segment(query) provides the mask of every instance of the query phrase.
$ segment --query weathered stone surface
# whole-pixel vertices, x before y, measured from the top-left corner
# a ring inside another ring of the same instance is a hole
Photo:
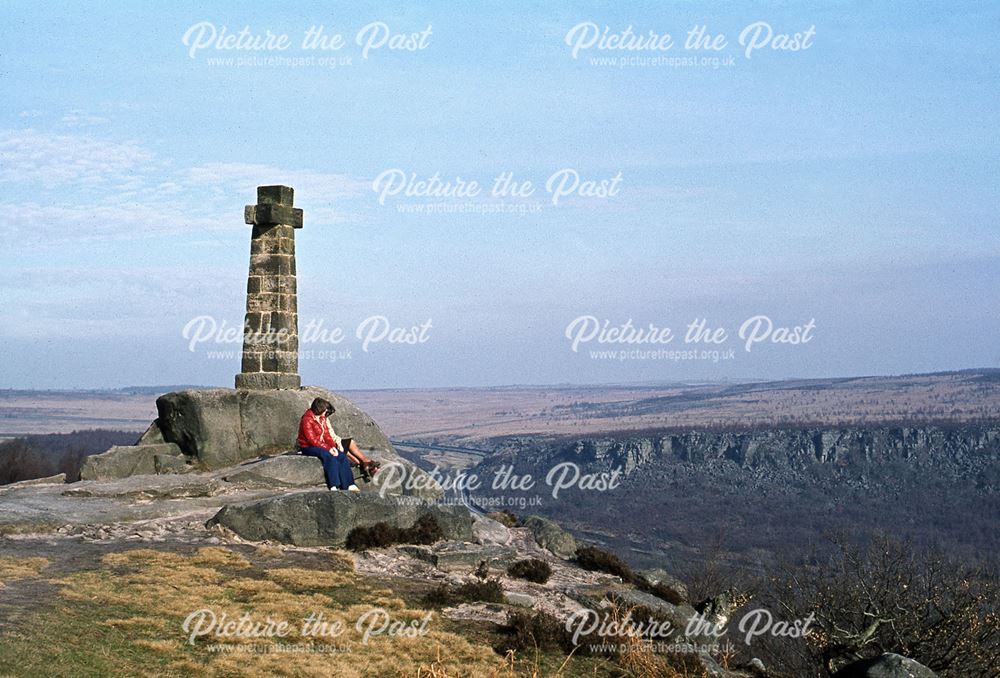
[[[536,597],[529,594],[517,592],[507,591],[504,596],[507,603],[514,606],[529,608],[535,608],[538,602]]]
[[[273,372],[249,372],[236,375],[236,389],[256,389],[260,390],[275,389],[298,389],[301,385],[301,378],[296,374],[285,374]],[[260,369],[264,369],[262,364]]]
[[[245,206],[244,219],[247,224],[263,225],[280,224],[289,225],[295,228],[301,228],[303,224],[303,210],[282,204],[260,204]]]
[[[243,464],[224,477],[225,482],[247,487],[310,487],[325,486],[322,465],[317,458],[296,454],[288,454]]]
[[[444,493],[440,485],[428,474],[400,456],[393,449],[381,451],[368,455],[382,462],[382,468],[376,473],[370,485],[364,486],[384,496],[401,495],[415,497],[429,501],[434,501],[440,499]],[[359,477],[360,472],[355,469],[355,478]]]
[[[154,456],[158,454],[163,455],[180,455],[182,450],[173,442],[153,445],[121,446],[114,446],[104,453],[87,457],[82,464],[80,475],[82,480],[90,480],[124,478],[135,475],[147,475],[156,473]]]
[[[266,185],[257,187],[257,198],[258,204],[285,204],[289,205],[293,204],[294,198],[294,188],[282,185]]]
[[[662,569],[642,570],[638,573],[653,585],[660,585],[674,592],[678,598],[685,601],[689,601],[689,595],[687,587],[683,582]]]
[[[498,544],[480,545],[461,542],[447,542],[429,546],[401,546],[400,551],[429,563],[441,570],[469,572],[475,570],[484,561],[489,568],[504,570],[517,559],[517,553],[514,548]]]
[[[156,474],[160,475],[167,474],[189,473],[194,470],[192,466],[183,455],[161,454],[154,454],[154,466]]]
[[[213,496],[220,491],[221,487],[218,481],[212,477],[200,474],[189,474],[174,476],[135,476],[113,480],[80,481],[69,486],[62,494],[68,497],[91,497],[145,499],[169,499]]]
[[[154,420],[140,437],[136,444],[136,446],[162,444],[167,442],[163,437],[156,420]]]
[[[523,527],[527,528],[539,545],[556,555],[563,558],[570,558],[574,556],[577,548],[576,540],[571,535],[554,522],[539,516],[530,516],[523,521]]]
[[[472,518],[464,507],[432,504],[416,500],[399,501],[369,493],[330,492],[323,490],[314,492],[299,492],[252,502],[227,505],[208,521],[207,526],[219,525],[230,529],[242,538],[254,541],[274,541],[302,546],[343,545],[349,532],[356,527],[369,527],[380,522],[401,528],[411,527],[421,515],[430,514],[437,520],[447,538],[466,541],[472,538]]]
[[[508,528],[492,518],[475,513],[473,513],[473,529],[474,539],[477,543],[484,544],[501,544],[506,545],[510,543],[512,538],[511,532]]]
[[[223,478],[228,482],[241,487],[325,487],[325,480],[321,462],[316,458],[294,453],[243,463]],[[431,501],[439,499],[444,493],[438,484],[426,473],[391,450],[382,450],[371,455],[383,463],[383,469],[376,475],[371,483],[364,483],[359,467],[352,467],[356,483],[364,492],[376,493],[384,496],[410,496]],[[395,477],[417,478],[418,482],[394,482]]]
[[[925,666],[913,660],[894,653],[885,653],[877,657],[858,661],[839,670],[834,674],[834,678],[937,678],[937,674]]]
[[[55,475],[46,477],[30,479],[7,484],[3,486],[3,490],[21,487],[26,487],[38,485],[65,484],[66,480],[66,473],[60,473]]]
[[[137,530],[144,533],[150,526],[168,524],[198,541],[208,537],[203,525],[226,504],[249,501],[288,492],[286,488],[246,489],[235,492],[215,474],[192,473],[181,475],[148,475],[112,480],[80,481],[69,484],[11,485],[1,486],[0,534],[11,530],[18,533],[49,532],[65,527],[64,534],[94,535],[98,529],[118,525],[121,530]]]
[[[307,387],[302,389],[268,391],[262,390],[204,389],[180,391],[166,394],[157,399],[158,420],[165,439],[178,445],[185,454],[196,457],[208,469],[224,468],[261,455],[294,449],[300,418],[315,397],[321,397],[330,401],[337,409],[331,420],[339,435],[353,437],[361,449],[394,451],[387,438],[369,416],[343,397],[319,387]]]
[[[294,190],[285,186],[260,186],[258,190],[258,204],[245,206],[245,222],[253,225],[251,240],[241,372],[235,378],[236,389],[297,389],[301,384],[298,369],[298,355],[297,300],[295,292],[295,265],[294,230],[302,226],[302,210],[293,207]]]

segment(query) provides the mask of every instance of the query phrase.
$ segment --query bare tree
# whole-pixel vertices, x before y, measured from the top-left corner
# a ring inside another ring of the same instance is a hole
[[[821,670],[829,674],[851,661],[891,651],[915,659],[945,677],[993,677],[1000,662],[1000,583],[993,569],[955,561],[939,553],[918,553],[902,542],[882,536],[873,540],[867,547],[857,547],[844,537],[834,538],[835,554],[823,565],[800,568],[774,580],[773,594],[780,609],[795,619],[814,615],[812,631],[796,651],[789,651],[783,659],[789,662],[802,661],[804,650]]]

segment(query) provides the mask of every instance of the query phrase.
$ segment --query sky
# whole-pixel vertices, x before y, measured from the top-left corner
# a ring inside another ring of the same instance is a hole
[[[251,230],[242,220],[258,185],[289,184],[305,219],[296,236],[300,325],[322,329],[302,344],[299,370],[304,382],[337,389],[739,380],[910,373],[1000,366],[1000,154],[998,105],[1000,6],[947,1],[904,4],[836,2],[471,3],[274,3],[4,2],[0,27],[0,204],[0,388],[103,388],[167,384],[231,385],[238,363]]]

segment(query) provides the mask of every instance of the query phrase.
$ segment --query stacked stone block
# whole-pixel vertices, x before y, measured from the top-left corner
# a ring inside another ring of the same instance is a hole
[[[258,190],[257,204],[245,208],[245,222],[253,226],[250,257],[241,373],[236,376],[236,389],[265,389],[300,388],[301,381],[298,371],[298,328],[294,230],[302,227],[302,210],[293,207],[293,189],[285,186],[260,186]]]

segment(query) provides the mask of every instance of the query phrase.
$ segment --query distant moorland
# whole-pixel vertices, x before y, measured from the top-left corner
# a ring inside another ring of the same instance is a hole
[[[1000,418],[1000,369],[982,369],[932,374],[883,377],[860,377],[763,382],[624,386],[572,386],[366,390],[339,390],[372,416],[392,439],[447,441],[471,444],[501,437],[527,434],[548,437],[582,436],[609,432],[678,429],[736,429],[769,427],[854,425],[915,422],[959,423],[992,421]],[[155,400],[158,394],[183,387],[155,386],[102,391],[46,391],[0,390],[0,436],[64,432],[94,428],[142,431],[156,415]]]

